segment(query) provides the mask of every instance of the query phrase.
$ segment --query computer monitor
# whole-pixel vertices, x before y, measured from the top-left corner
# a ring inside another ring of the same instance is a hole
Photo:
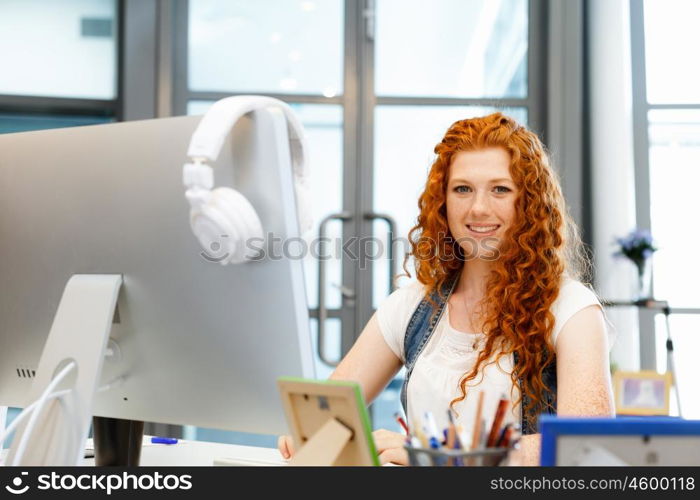
[[[541,446],[541,466],[700,466],[700,421],[660,416],[604,418],[579,418],[544,415],[540,418]]]
[[[93,414],[99,416],[270,434],[286,432],[285,417],[276,384],[277,376],[314,377],[308,313],[301,260],[266,258],[240,265],[222,266],[217,263],[216,254],[203,253],[189,226],[189,211],[182,182],[182,165],[187,161],[186,148],[201,117],[171,118],[4,135],[0,135],[0,405],[23,407],[67,280],[77,274],[112,274],[124,277],[109,337],[118,344],[119,360],[103,362],[102,383],[124,376],[122,383],[95,396]],[[283,115],[262,110],[238,120],[214,167],[218,186],[232,186],[244,194],[256,208],[266,233],[282,239],[299,236],[288,147],[272,139]]]

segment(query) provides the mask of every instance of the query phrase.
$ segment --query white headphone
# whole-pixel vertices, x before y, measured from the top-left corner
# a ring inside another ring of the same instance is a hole
[[[277,99],[261,96],[235,96],[219,100],[207,111],[192,136],[187,155],[191,160],[183,166],[183,180],[186,190],[185,195],[191,206],[190,217],[191,228],[205,252],[213,251],[225,257],[214,260],[222,264],[242,263],[256,256],[258,251],[247,247],[246,242],[253,238],[264,238],[261,221],[252,204],[240,193],[232,188],[222,187],[214,189],[213,169],[206,162],[215,162],[227,137],[239,118],[257,109],[276,108],[283,110],[288,126],[291,159],[293,170],[296,202],[301,234],[311,228],[305,160],[307,150],[302,125],[287,104]]]

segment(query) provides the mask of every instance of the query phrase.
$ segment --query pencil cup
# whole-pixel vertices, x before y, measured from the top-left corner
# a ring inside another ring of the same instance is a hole
[[[495,448],[486,448],[479,450],[472,451],[418,448],[407,445],[405,447],[409,456],[409,462],[411,466],[496,466],[501,464],[505,459],[510,449],[505,447]]]

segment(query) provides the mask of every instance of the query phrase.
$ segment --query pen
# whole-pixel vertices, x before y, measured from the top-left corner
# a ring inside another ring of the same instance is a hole
[[[405,432],[407,436],[410,436],[410,433],[408,425],[398,412],[394,414],[396,421],[398,422]]]
[[[501,447],[506,447],[506,448],[510,447],[511,443],[513,440],[513,426],[509,425],[505,430],[504,435],[501,441],[500,446]]]
[[[423,448],[427,448],[428,446],[428,442],[424,432],[423,431],[419,425],[418,427],[418,423],[415,419],[413,420],[412,421],[412,427],[414,430],[415,436],[420,442],[421,447]]]
[[[156,444],[167,444],[169,445],[178,443],[178,438],[158,437],[153,436],[155,437],[151,437],[151,443]]]
[[[421,430],[416,430],[416,436],[419,440],[422,448],[428,448],[429,446],[428,438],[427,438],[425,433]]]
[[[477,450],[479,447],[481,439],[481,431],[482,413],[484,394],[483,392],[479,392],[474,422],[472,440],[470,449],[473,451]]]
[[[449,422],[447,431],[447,435],[446,439],[448,448],[453,449],[461,449],[462,446],[458,431],[454,421],[454,419],[451,408],[447,412]]]
[[[503,394],[499,401],[486,444],[486,447],[493,447],[497,445],[499,434],[505,415],[509,401]]]
[[[445,440],[446,446],[448,450],[459,449],[459,442],[457,439],[457,435],[456,430],[452,416],[451,411],[448,409],[447,413],[448,417],[448,427],[444,430],[445,436]],[[461,465],[454,458],[450,458],[447,464],[448,466]]]
[[[488,438],[485,419],[481,419],[480,439],[479,448],[481,449],[485,449],[487,445],[487,440]]]
[[[424,427],[429,439],[430,448],[435,449],[439,449],[440,445],[439,436],[436,423],[432,412],[424,412]]]
[[[507,440],[510,433],[509,429],[513,426],[509,423],[505,425],[501,431],[496,443],[495,447],[501,447],[506,446]]]
[[[515,446],[522,436],[520,426],[517,424],[515,424],[510,427],[508,432],[504,439],[505,440],[504,447],[511,447]]]

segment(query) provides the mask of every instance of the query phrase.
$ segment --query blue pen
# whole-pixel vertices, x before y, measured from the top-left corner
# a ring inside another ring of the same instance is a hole
[[[429,437],[429,442],[430,448],[435,449],[439,449],[440,447],[439,437],[434,417],[432,412],[424,412],[424,426],[426,433]]]
[[[151,443],[156,444],[167,444],[169,445],[178,443],[178,439],[176,438],[160,437],[151,437]]]
[[[447,409],[447,413],[449,424],[448,429],[445,429],[445,441],[449,446],[449,441],[448,436],[451,430],[454,437],[453,450],[461,450],[461,445],[457,430],[451,409]],[[464,464],[462,457],[455,457],[453,462],[450,463],[450,465],[459,466],[463,466]]]

